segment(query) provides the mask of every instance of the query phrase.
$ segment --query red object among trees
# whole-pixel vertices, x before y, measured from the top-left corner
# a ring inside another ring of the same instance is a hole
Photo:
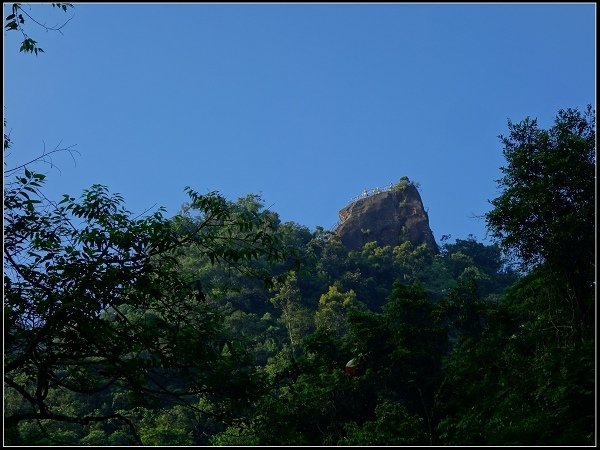
[[[358,374],[358,370],[357,363],[355,358],[354,358],[347,362],[347,363],[344,369],[345,373],[350,376],[354,376]]]

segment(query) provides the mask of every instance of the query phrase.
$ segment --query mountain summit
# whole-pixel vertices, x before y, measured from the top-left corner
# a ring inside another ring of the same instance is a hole
[[[408,177],[402,177],[399,183],[384,189],[377,188],[370,191],[366,190],[348,205],[339,211],[340,221],[334,230],[340,237],[342,243],[351,250],[359,250],[368,242],[375,241],[381,246],[389,245],[395,246],[409,240],[415,246],[425,243],[436,254],[439,250],[431,231],[427,213],[424,209],[420,195],[415,184],[409,181]]]

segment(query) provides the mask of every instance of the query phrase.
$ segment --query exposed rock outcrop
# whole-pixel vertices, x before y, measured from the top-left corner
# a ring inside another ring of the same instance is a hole
[[[366,242],[375,241],[381,246],[389,245],[394,246],[409,240],[415,246],[425,243],[436,254],[439,250],[429,226],[429,220],[417,188],[411,182],[402,187],[397,187],[381,192],[375,192],[370,195],[366,193],[338,212],[340,221],[335,230],[344,245],[351,250],[360,250]]]

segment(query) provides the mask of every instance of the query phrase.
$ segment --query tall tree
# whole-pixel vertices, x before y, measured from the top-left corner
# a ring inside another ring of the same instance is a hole
[[[338,337],[344,336],[347,332],[348,327],[346,319],[346,315],[349,310],[354,309],[364,308],[363,304],[357,301],[356,296],[353,290],[342,292],[337,284],[335,284],[329,287],[328,291],[320,296],[318,309],[315,314],[315,321],[317,328],[321,328]]]
[[[422,417],[430,443],[435,443],[435,432],[437,396],[442,380],[441,368],[443,355],[447,348],[447,331],[436,319],[433,314],[433,304],[428,299],[423,287],[417,283],[407,287],[396,280],[383,313],[352,311],[348,313],[350,332],[358,354],[362,354],[361,363],[365,372],[365,383],[378,397],[401,402],[410,416],[417,414]]]
[[[535,119],[527,118],[518,124],[508,123],[509,135],[500,137],[504,145],[504,153],[507,163],[502,169],[504,177],[497,181],[502,192],[499,197],[491,201],[493,208],[486,216],[487,225],[492,235],[508,253],[519,259],[525,269],[544,263],[548,264],[557,275],[565,279],[573,305],[582,328],[590,328],[593,309],[593,294],[595,241],[595,113],[589,105],[584,113],[574,109],[559,110],[553,126],[547,130],[540,129]]]
[[[504,177],[498,182],[502,192],[491,204],[495,207],[486,216],[489,229],[505,252],[513,256],[528,273],[508,290],[499,303],[483,305],[470,301],[468,290],[450,297],[458,316],[450,310],[450,319],[463,330],[445,366],[447,383],[444,420],[440,423],[439,433],[446,444],[499,445],[591,445],[594,441],[594,378],[595,342],[593,333],[594,281],[594,254],[595,114],[589,106],[584,113],[572,109],[560,110],[550,130],[540,130],[536,121],[528,118],[518,124],[509,123],[509,137],[501,136],[507,163],[503,169]],[[484,311],[483,329],[468,329],[461,318],[476,317]]]
[[[302,306],[301,295],[297,281],[297,275],[295,271],[291,271],[284,275],[282,280],[275,280],[272,290],[273,295],[271,301],[281,312],[280,320],[286,330],[290,348],[293,355],[299,347],[302,337],[307,334],[309,328],[311,327],[310,320],[311,315],[306,308]]]

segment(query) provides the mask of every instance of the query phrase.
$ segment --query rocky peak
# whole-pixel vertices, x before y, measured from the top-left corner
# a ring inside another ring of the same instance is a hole
[[[342,243],[351,250],[360,250],[366,242],[375,241],[381,246],[389,245],[395,246],[409,240],[415,246],[425,243],[436,254],[439,250],[429,226],[429,220],[416,186],[404,176],[397,184],[385,189],[366,190],[347,206],[339,211],[340,221],[334,230],[340,237]]]

